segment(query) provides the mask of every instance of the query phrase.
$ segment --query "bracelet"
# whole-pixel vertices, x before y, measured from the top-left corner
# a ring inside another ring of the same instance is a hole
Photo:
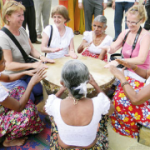
[[[121,87],[122,87],[127,84],[129,84],[128,80],[127,82],[126,80],[125,82],[121,83]]]
[[[42,53],[39,57],[39,60],[42,55],[43,57]]]
[[[133,69],[134,73],[138,68],[138,66],[136,65],[135,69]]]

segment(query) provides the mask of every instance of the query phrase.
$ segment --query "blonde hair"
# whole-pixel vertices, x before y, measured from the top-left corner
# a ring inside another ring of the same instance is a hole
[[[52,17],[56,14],[62,15],[66,20],[65,23],[69,22],[70,20],[68,11],[65,6],[61,5],[59,5],[54,8],[53,9],[51,14],[51,18]]]
[[[147,17],[145,9],[143,5],[134,5],[127,11],[126,16],[126,18],[128,14],[132,14],[137,15],[138,19],[142,21],[143,22],[145,22],[147,19]]]
[[[2,14],[2,18],[4,22],[4,23],[8,25],[9,22],[6,20],[6,15],[7,15],[11,16],[13,12],[14,13],[16,11],[22,10],[25,11],[25,8],[21,3],[14,0],[10,0],[12,1],[6,1],[6,2],[3,7]]]

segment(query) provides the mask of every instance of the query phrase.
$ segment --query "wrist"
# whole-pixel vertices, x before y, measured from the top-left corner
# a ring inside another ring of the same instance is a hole
[[[38,59],[42,60],[41,59],[41,57],[44,55],[40,54],[42,55],[39,55]]]
[[[126,85],[130,83],[127,81],[126,81],[121,83],[121,87],[122,87]]]

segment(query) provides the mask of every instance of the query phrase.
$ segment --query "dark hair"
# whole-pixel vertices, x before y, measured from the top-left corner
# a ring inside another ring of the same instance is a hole
[[[80,89],[76,89],[80,84],[86,82],[88,79],[89,81],[89,72],[87,66],[80,61],[78,60],[71,60],[67,62],[66,63],[63,68],[62,71],[61,75],[61,79],[66,87],[70,90],[71,94],[77,99],[79,99],[84,96],[84,93],[79,94]]]
[[[2,60],[3,55],[3,51],[1,47],[0,48],[0,60]]]

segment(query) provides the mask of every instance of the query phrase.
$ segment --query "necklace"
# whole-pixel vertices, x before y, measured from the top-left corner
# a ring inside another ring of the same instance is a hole
[[[101,44],[101,43],[104,39],[106,35],[104,34],[102,34],[100,38],[99,36],[99,38],[94,35],[93,36],[93,42],[95,46],[97,46]]]
[[[69,96],[67,97],[73,99],[73,103],[74,105],[78,104],[78,101],[80,100],[73,98],[75,97]]]

